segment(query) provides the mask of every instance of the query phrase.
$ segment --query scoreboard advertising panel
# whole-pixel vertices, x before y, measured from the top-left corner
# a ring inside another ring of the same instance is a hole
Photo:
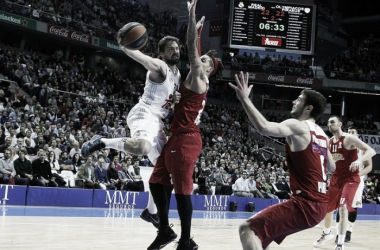
[[[230,9],[229,46],[227,47],[238,49],[266,50],[268,51],[294,53],[308,55],[313,55],[314,51],[315,26],[316,18],[316,6],[311,4],[266,1],[246,0],[232,0]]]

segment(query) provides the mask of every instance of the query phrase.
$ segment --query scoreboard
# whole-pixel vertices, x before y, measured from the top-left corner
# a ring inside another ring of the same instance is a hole
[[[232,0],[230,9],[229,32],[229,40],[228,47],[239,49],[247,49],[262,50],[303,54],[310,55],[314,55],[314,47],[316,12],[316,6],[311,4],[306,4],[252,0]]]

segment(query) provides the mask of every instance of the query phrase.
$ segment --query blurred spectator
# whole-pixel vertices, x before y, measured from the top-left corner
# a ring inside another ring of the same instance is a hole
[[[13,163],[11,160],[11,151],[10,149],[6,149],[4,153],[4,159],[0,159],[0,184],[11,184],[11,178],[15,176],[16,174],[15,170],[14,169]]]
[[[123,180],[119,179],[119,174],[117,170],[115,169],[116,165],[114,161],[110,163],[108,168],[107,171],[107,175],[109,180],[111,184],[110,187],[111,185],[110,189],[114,188],[116,190],[121,190],[122,181]]]
[[[113,189],[114,188],[114,184],[109,181],[106,167],[105,160],[104,158],[99,158],[98,163],[94,170],[95,174],[95,180],[103,190],[109,189]]]
[[[16,171],[15,182],[16,185],[25,185],[29,186],[30,183],[33,179],[33,173],[32,166],[31,162],[27,159],[25,158],[26,154],[26,150],[24,149],[20,149],[19,152],[19,158],[17,159],[13,162],[15,171]]]
[[[49,162],[46,159],[46,152],[43,150],[39,150],[38,154],[38,158],[36,159],[32,162],[33,176],[32,185],[37,186],[41,186],[58,187],[58,185],[55,181],[55,179],[53,176]]]
[[[250,191],[248,187],[247,179],[248,175],[247,172],[243,172],[240,178],[238,178],[232,186],[233,191],[235,196],[248,197],[253,197],[253,195]]]
[[[249,174],[249,179],[247,179],[247,183],[249,191],[254,197],[259,198],[264,198],[264,197],[261,193],[257,188],[256,185],[256,181],[254,179],[254,173],[250,173],[252,174]]]
[[[122,190],[131,191],[144,191],[144,185],[143,181],[135,181],[131,174],[128,170],[129,167],[128,166],[126,160],[123,160],[122,163],[122,169],[123,170],[119,171],[119,178],[122,182]]]
[[[224,168],[222,167],[220,167],[219,172],[215,176],[216,185],[215,194],[227,195],[231,195],[233,192],[232,187],[233,186],[228,184],[226,176],[226,172]]]
[[[99,184],[96,181],[94,166],[92,157],[88,157],[86,160],[86,164],[85,162],[79,169],[77,175],[76,186],[83,187],[89,189],[99,189],[101,188]]]

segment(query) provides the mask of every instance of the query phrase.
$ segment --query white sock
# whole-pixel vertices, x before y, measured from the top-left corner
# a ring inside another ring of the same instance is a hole
[[[328,228],[324,227],[323,233],[327,235],[331,233],[331,231],[330,227]]]
[[[344,244],[345,236],[346,235],[340,235],[339,233],[338,237],[338,241],[337,244],[342,245]]]
[[[147,208],[150,214],[156,214],[157,212],[157,208],[154,202],[154,200],[152,196],[151,192],[149,192],[148,201]]]
[[[110,139],[106,138],[102,138],[101,141],[105,143],[106,147],[106,148],[110,148],[115,149],[119,151],[125,152],[124,148],[125,140],[127,138],[114,138]]]
[[[348,227],[347,231],[348,231],[352,232],[353,230],[353,229],[355,222],[350,222],[348,223]]]
[[[340,222],[336,222],[336,231],[337,229],[336,235],[338,235],[339,223]]]

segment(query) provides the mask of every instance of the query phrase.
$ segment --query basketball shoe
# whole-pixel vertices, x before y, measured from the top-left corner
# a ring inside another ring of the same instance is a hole
[[[174,226],[171,224],[164,229],[166,230],[161,231],[159,230],[157,236],[153,242],[147,249],[148,250],[157,250],[161,249],[173,241],[177,238],[177,234],[172,230],[172,226]]]
[[[196,250],[198,249],[198,245],[194,242],[192,238],[185,240],[181,239],[177,242],[177,246],[176,250]]]
[[[350,231],[346,231],[345,242],[350,242],[351,238],[351,232]]]
[[[326,242],[326,241],[330,240],[334,238],[334,236],[331,232],[331,230],[329,234],[326,234],[323,232],[320,238],[316,241],[315,241],[313,245],[317,248],[325,244]]]
[[[351,238],[351,232],[349,231],[346,232],[345,241],[343,242],[350,242]],[[338,235],[336,235],[335,243],[337,244],[338,242]]]
[[[157,229],[159,229],[159,225],[160,225],[158,216],[157,214],[153,214],[149,213],[148,209],[146,207],[140,215],[140,218],[148,222],[153,224]]]
[[[83,144],[81,148],[81,153],[82,157],[87,158],[93,153],[101,149],[105,148],[105,144],[101,140],[102,137],[99,135],[95,135],[88,141]]]

